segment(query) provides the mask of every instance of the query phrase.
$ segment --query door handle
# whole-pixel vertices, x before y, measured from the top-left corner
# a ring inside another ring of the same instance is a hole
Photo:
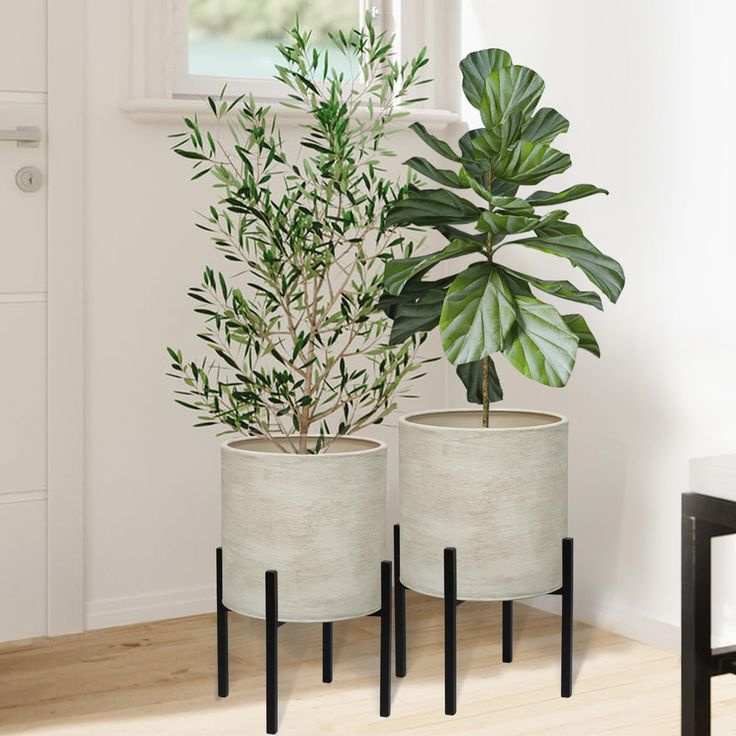
[[[42,139],[41,129],[34,126],[19,126],[14,129],[0,130],[0,141],[13,141],[17,142],[18,147],[37,147]]]

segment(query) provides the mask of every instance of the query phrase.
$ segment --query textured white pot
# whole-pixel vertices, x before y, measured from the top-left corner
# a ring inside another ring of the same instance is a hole
[[[325,622],[362,616],[380,609],[380,567],[385,555],[386,500],[386,446],[379,441],[342,437],[334,441],[327,452],[315,455],[284,454],[266,439],[256,438],[224,442],[221,449],[222,481],[223,602],[232,611],[259,618],[265,618],[265,571],[277,570],[279,617],[281,621]]]
[[[567,418],[550,413],[500,409],[491,412],[490,428],[481,428],[481,410],[471,409],[414,413],[399,419],[400,459],[401,580],[409,588],[433,596],[443,596],[443,549],[450,546],[457,549],[457,595],[460,600],[503,600],[537,596],[558,589],[562,584],[561,539],[567,535]]]

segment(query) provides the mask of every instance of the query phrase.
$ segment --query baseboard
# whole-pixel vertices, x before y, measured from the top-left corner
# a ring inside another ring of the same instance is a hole
[[[213,612],[215,608],[215,585],[170,590],[157,593],[91,601],[86,604],[86,629],[97,629]]]
[[[603,611],[597,606],[592,606],[584,601],[574,600],[574,618],[597,628],[624,636],[664,651],[679,653],[681,636],[679,626],[637,614],[628,609],[616,608],[609,605]],[[560,601],[555,596],[525,600],[524,603],[540,610],[560,614]]]
[[[215,586],[200,586],[190,588],[176,589],[158,593],[92,601],[86,604],[86,629],[95,629],[132,624],[213,612],[215,608]],[[598,628],[630,638],[662,650],[678,653],[680,648],[680,630],[678,626],[636,614],[627,609],[619,609],[608,606],[604,611],[576,599],[575,604],[575,618]],[[538,609],[557,614],[561,611],[559,598],[552,596],[527,600],[523,602]]]

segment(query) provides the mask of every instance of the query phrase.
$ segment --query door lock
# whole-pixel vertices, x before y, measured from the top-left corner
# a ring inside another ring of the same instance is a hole
[[[16,177],[16,183],[19,189],[25,192],[35,192],[42,186],[43,180],[43,176],[40,170],[33,166],[25,166],[18,170]]]

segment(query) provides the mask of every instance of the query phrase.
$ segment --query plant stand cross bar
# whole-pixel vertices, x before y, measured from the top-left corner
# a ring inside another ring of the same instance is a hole
[[[455,716],[457,709],[457,607],[465,601],[457,599],[457,553],[455,547],[444,548],[444,640],[445,676],[445,714]],[[550,594],[562,596],[561,671],[561,697],[568,698],[572,696],[573,614],[573,558],[574,546],[572,538],[562,538],[562,562],[563,582],[562,587]],[[406,612],[404,600],[406,588],[400,581],[400,528],[397,523],[394,527],[394,541],[396,602],[395,615],[396,641],[396,676],[406,676]],[[511,662],[513,657],[513,601],[502,601],[503,633],[502,662]],[[731,654],[723,654],[723,668],[736,667],[736,649]]]
[[[278,629],[286,623],[278,620],[278,571],[269,569],[265,572],[266,650],[266,733],[275,735],[278,730]],[[385,560],[381,564],[381,608],[368,616],[380,617],[380,717],[389,717],[391,709],[391,599],[392,562]],[[228,608],[223,604],[222,566],[222,547],[216,549],[217,605],[217,649],[218,697],[227,697],[229,692],[228,649]],[[322,626],[323,642],[323,666],[322,679],[324,683],[331,683],[333,676],[333,622],[324,622]]]

